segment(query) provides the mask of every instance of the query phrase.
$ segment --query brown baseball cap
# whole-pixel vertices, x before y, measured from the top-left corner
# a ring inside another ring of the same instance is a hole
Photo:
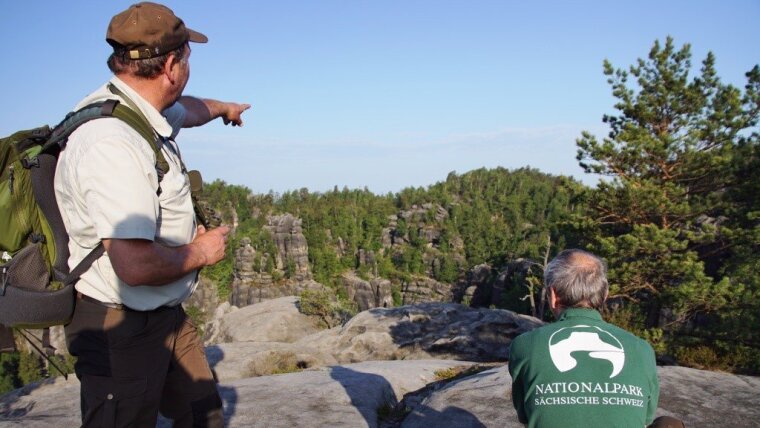
[[[172,10],[163,5],[150,2],[141,2],[131,6],[126,10],[116,15],[111,19],[106,36],[106,41],[116,50],[126,50],[130,59],[144,59],[163,55],[178,48],[188,42],[206,43],[208,39],[205,35],[190,29],[185,26],[183,21],[174,14]]]

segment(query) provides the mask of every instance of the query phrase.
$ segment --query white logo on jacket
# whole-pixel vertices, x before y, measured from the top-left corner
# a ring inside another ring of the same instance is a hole
[[[585,325],[579,325],[571,327],[564,327],[553,333],[549,339],[549,350],[550,356],[556,368],[561,372],[566,372],[576,367],[578,362],[571,354],[575,352],[588,352],[589,357],[609,361],[612,366],[611,379],[623,370],[625,359],[625,353],[621,342],[610,333],[598,327]],[[557,337],[556,344],[553,339],[562,331],[566,331]]]

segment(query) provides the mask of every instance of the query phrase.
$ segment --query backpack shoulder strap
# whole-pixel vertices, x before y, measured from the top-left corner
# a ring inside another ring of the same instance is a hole
[[[105,251],[101,241],[76,267],[69,271],[68,266],[68,239],[58,206],[54,197],[53,182],[58,155],[65,147],[71,134],[78,128],[91,120],[108,117],[115,117],[125,122],[139,133],[149,144],[156,155],[156,169],[158,181],[157,195],[161,194],[161,181],[169,166],[160,150],[161,139],[142,114],[112,99],[90,104],[74,112],[69,113],[51,132],[35,161],[38,168],[32,168],[31,174],[32,188],[37,204],[50,225],[55,239],[56,255],[53,265],[55,277],[66,285],[75,283],[79,278]]]
[[[109,91],[124,100],[127,105],[116,105],[112,115],[124,121],[131,126],[148,141],[153,151],[156,158],[156,169],[158,177],[159,187],[157,191],[157,195],[161,194],[160,184],[164,176],[169,170],[169,165],[165,158],[161,149],[163,143],[162,138],[158,135],[150,124],[148,120],[130,97],[114,85],[109,82],[108,87]]]
[[[69,253],[68,248],[68,237],[55,196],[54,187],[54,178],[60,149],[64,148],[71,133],[84,123],[97,118],[110,116],[116,101],[105,101],[89,105],[75,112],[69,113],[51,132],[37,155],[27,160],[25,166],[29,171],[32,191],[38,208],[48,223],[54,242],[54,251],[51,255],[51,262],[54,279],[67,284],[75,282],[79,275],[74,276],[70,275],[68,264]],[[74,270],[80,274],[89,268],[92,263],[102,252],[102,243],[81,263]]]
[[[149,144],[155,155],[155,165],[158,181],[158,188],[156,192],[157,196],[161,194],[161,182],[164,176],[169,170],[170,167],[161,149],[163,143],[160,136],[155,132],[150,124],[144,118],[141,114],[126,106],[121,104],[117,104],[114,109],[112,116],[117,118],[125,122],[138,132]]]
[[[43,145],[42,152],[60,151],[65,147],[69,137],[78,127],[91,120],[104,117],[111,117],[114,109],[118,101],[114,100],[107,100],[88,105],[74,112],[68,113],[64,119],[57,125],[53,129],[46,143]]]
[[[42,148],[43,152],[59,151],[65,148],[69,137],[78,127],[91,120],[100,118],[111,117],[117,118],[128,124],[146,140],[153,151],[156,158],[156,169],[158,181],[157,195],[161,195],[161,182],[170,167],[161,150],[162,142],[161,138],[155,131],[143,114],[135,107],[131,108],[122,104],[117,100],[111,99],[90,104],[74,112],[69,113],[53,130],[50,137]],[[123,99],[129,104],[135,106],[130,99],[113,85],[109,84],[109,90]]]

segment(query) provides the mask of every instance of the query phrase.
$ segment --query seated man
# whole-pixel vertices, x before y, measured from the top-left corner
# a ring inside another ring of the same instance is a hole
[[[583,250],[565,250],[549,263],[545,273],[545,283],[548,293],[549,303],[557,321],[521,335],[512,341],[510,353],[509,370],[512,377],[512,399],[520,421],[531,427],[643,427],[652,422],[657,406],[659,390],[654,351],[647,342],[622,329],[603,321],[599,312],[609,294],[605,263],[600,258]]]

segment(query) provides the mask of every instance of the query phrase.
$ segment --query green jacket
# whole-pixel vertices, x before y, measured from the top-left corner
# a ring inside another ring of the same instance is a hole
[[[531,427],[584,427],[643,427],[652,422],[657,407],[659,389],[654,352],[648,343],[626,331],[603,321],[599,312],[591,309],[572,308],[564,310],[558,321],[518,336],[511,343],[509,369],[512,379],[512,399],[520,421]]]

